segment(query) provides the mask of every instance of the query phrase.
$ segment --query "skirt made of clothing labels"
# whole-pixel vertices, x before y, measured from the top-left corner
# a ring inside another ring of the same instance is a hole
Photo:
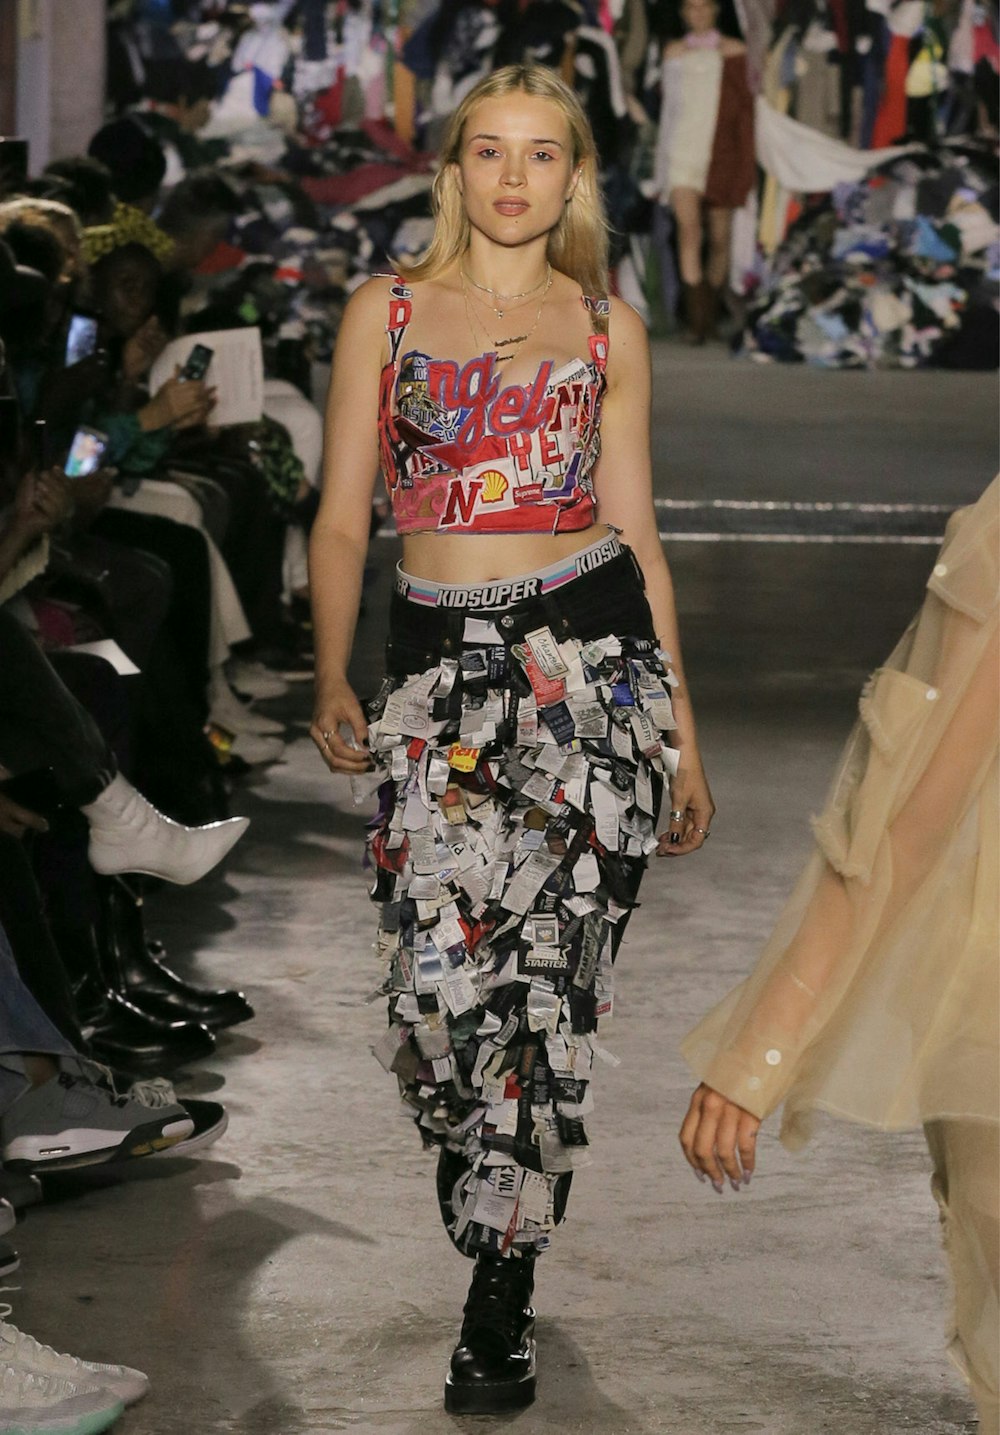
[[[386,683],[369,706],[369,746],[383,783],[369,841],[389,1025],[374,1054],[394,1075],[424,1139],[464,1158],[466,1177],[457,1192],[455,1241],[466,1251],[523,1256],[544,1249],[561,1208],[557,1182],[585,1161],[591,1073],[599,1017],[612,1012],[612,965],[651,852],[664,777],[675,769],[669,655],[658,649],[640,571],[631,552],[613,537],[542,573],[474,589],[443,587],[400,575],[391,611]]]

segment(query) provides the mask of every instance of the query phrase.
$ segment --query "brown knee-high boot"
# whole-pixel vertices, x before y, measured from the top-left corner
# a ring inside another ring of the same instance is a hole
[[[705,302],[705,337],[709,340],[714,340],[718,338],[717,322],[722,304],[723,288],[709,285],[706,281],[705,288],[706,293]]]
[[[705,344],[708,326],[710,290],[707,281],[703,280],[696,284],[684,286],[685,315],[687,324],[687,341],[693,345]]]

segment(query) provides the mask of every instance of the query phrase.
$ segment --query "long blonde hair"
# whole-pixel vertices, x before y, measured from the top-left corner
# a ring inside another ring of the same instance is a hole
[[[550,69],[537,65],[508,65],[488,75],[465,96],[451,117],[440,153],[440,166],[433,183],[431,203],[436,226],[430,246],[417,262],[400,266],[401,277],[408,282],[434,278],[468,249],[471,230],[456,176],[466,121],[479,101],[521,93],[553,103],[565,118],[571,135],[573,168],[579,171],[579,181],[548,241],[548,258],[553,268],[578,281],[585,295],[603,297],[608,293],[608,226],[600,193],[596,146],[588,119],[575,93]]]

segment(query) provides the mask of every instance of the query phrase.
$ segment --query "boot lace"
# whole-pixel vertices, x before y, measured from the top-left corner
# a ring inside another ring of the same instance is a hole
[[[525,1269],[520,1271],[521,1260],[506,1259],[486,1265],[482,1260],[477,1262],[465,1308],[463,1339],[500,1345],[507,1350],[512,1350],[520,1344],[524,1322],[524,1312],[530,1295],[532,1276],[531,1261],[524,1261]]]
[[[151,1108],[160,1108],[177,1104],[177,1097],[173,1086],[166,1078],[159,1077],[133,1082],[129,1089],[131,1099]]]

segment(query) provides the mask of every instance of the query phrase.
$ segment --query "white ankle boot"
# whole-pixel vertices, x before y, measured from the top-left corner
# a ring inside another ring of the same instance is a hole
[[[81,808],[90,825],[89,859],[94,870],[100,874],[141,873],[184,885],[193,883],[217,865],[247,829],[250,819],[240,817],[191,828],[173,821],[156,810],[120,773],[93,802]]]

